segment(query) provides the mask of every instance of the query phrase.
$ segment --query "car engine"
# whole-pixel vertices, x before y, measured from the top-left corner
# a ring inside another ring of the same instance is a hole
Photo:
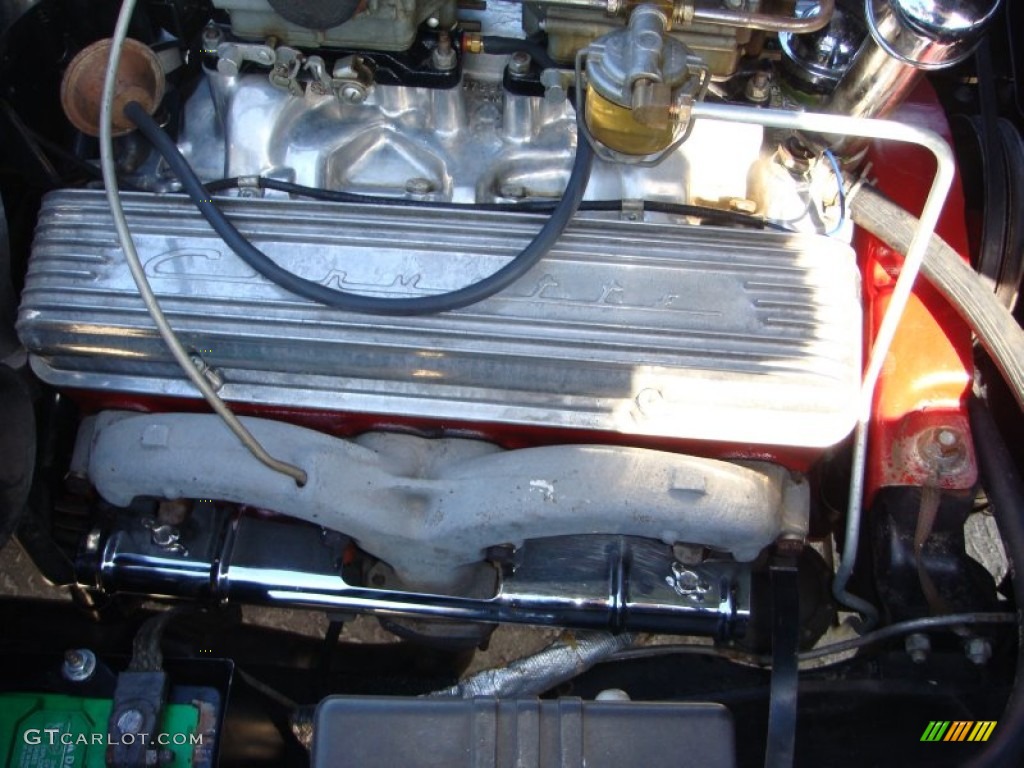
[[[473,654],[500,625],[544,626],[574,633],[547,651],[416,701],[399,695],[328,697],[316,711],[289,705],[285,735],[306,744],[316,765],[462,764],[442,743],[476,744],[486,765],[647,764],[687,750],[703,765],[733,765],[747,722],[698,685],[692,705],[603,700],[556,707],[543,694],[605,660],[681,647],[678,638],[768,673],[767,720],[739,764],[848,764],[796,746],[797,676],[809,661],[855,649],[891,640],[917,664],[930,657],[929,631],[952,634],[957,659],[1007,682],[989,695],[1015,698],[1006,557],[1013,559],[1012,488],[1000,495],[998,430],[971,391],[987,392],[991,411],[1019,419],[1019,233],[1007,226],[994,261],[971,268],[979,215],[989,243],[997,230],[961,189],[975,183],[963,152],[966,121],[949,120],[949,99],[984,90],[991,32],[1013,23],[998,2],[717,0],[365,0],[131,0],[92,17],[44,2],[7,23],[28,33],[7,54],[37,57],[34,75],[5,63],[7,126],[57,178],[32,207],[32,232],[12,241],[24,255],[10,365],[35,388],[40,447],[31,506],[48,510],[18,527],[18,540],[50,581],[67,584],[93,618],[137,610],[142,599],[180,606],[145,623],[110,696],[108,765],[172,764],[173,759],[122,738],[155,727],[176,700],[147,675],[180,676],[159,663],[160,633],[182,605],[216,615],[240,605],[325,612],[334,627],[366,614],[421,653]],[[1000,140],[978,128],[985,174],[1003,174],[1002,212],[1012,211],[1021,134],[1002,117]],[[1009,713],[990,745],[973,738],[979,756],[1016,748]],[[190,759],[246,764],[211,724],[218,746]],[[959,721],[996,722],[988,702]],[[970,553],[987,534],[989,558]],[[1000,527],[982,530],[990,504]]]

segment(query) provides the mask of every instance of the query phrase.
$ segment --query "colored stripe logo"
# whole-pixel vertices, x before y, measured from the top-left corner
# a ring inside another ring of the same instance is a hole
[[[940,741],[953,742],[983,742],[988,741],[998,721],[930,721],[920,739],[923,742],[936,742]]]

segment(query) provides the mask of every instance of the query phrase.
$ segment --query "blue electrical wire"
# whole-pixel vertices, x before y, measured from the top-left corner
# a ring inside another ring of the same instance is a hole
[[[839,163],[835,156],[831,150],[825,149],[823,155],[829,162],[836,177],[838,188],[838,198],[840,210],[840,214],[839,219],[836,224],[826,235],[831,236],[837,233],[842,227],[845,222],[846,216],[846,205],[843,176]]]

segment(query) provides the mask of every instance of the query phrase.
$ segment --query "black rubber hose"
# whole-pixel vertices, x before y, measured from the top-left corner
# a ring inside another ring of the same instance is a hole
[[[995,734],[982,753],[968,764],[973,768],[1018,765],[1024,764],[1024,614],[1021,610],[1020,600],[1024,598],[1024,484],[1016,470],[1014,462],[990,412],[980,401],[972,399],[969,405],[970,421],[983,484],[1006,549],[1019,619],[1018,654],[1014,686]]]
[[[180,181],[185,192],[193,199],[202,215],[230,248],[251,267],[276,285],[298,296],[341,310],[378,315],[402,316],[434,314],[464,307],[477,303],[506,288],[520,278],[551,250],[578,209],[588,183],[593,163],[593,152],[588,142],[578,141],[573,168],[563,196],[549,218],[529,245],[504,266],[484,279],[459,289],[435,295],[403,298],[381,298],[332,289],[294,274],[277,264],[245,238],[214,203],[210,195],[171,139],[137,102],[130,102],[123,112],[154,146]]]
[[[937,236],[932,236],[920,273],[950,302],[955,310],[973,330],[982,346],[990,356],[1011,389],[1020,406],[1024,411],[1024,331],[992,291],[951,246]],[[849,211],[854,222],[899,252],[904,254],[919,224],[917,219],[870,186],[863,186],[849,202]]]
[[[446,201],[432,201],[370,195],[311,187],[266,177],[254,177],[253,182],[257,188],[283,192],[296,196],[332,202],[375,205],[389,205],[400,207],[445,208],[460,210],[530,213],[552,213],[558,205],[558,201],[534,200],[515,203],[457,203]],[[786,232],[793,232],[789,228],[750,214],[698,205],[660,201],[641,201],[642,210],[672,215],[697,217],[713,222]],[[598,212],[622,212],[623,200],[592,200],[581,202],[577,211]],[[214,193],[242,187],[242,177],[232,177],[204,183],[205,190]]]

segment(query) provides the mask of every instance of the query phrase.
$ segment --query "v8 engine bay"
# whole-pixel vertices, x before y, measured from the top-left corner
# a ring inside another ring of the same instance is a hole
[[[12,2],[3,5],[0,119],[7,170],[0,183],[9,238],[0,290],[3,417],[0,542],[12,533],[41,574],[73,598],[63,608],[0,597],[0,612],[15,623],[0,689],[0,740],[12,739],[6,765],[43,764],[60,750],[87,765],[861,765],[1012,764],[1024,754],[1018,603],[1024,540],[1019,447],[1011,442],[1024,408],[1024,340],[1017,297],[1024,268],[1024,158],[1015,7],[990,0],[650,0],[124,0],[118,3]],[[464,669],[500,626],[537,626],[564,632],[549,649],[470,676]],[[323,612],[330,625],[322,642],[241,622],[240,606]],[[368,648],[338,639],[356,616],[371,616],[399,642]],[[194,741],[146,742],[158,731]],[[880,730],[872,745],[857,736],[867,724]]]

